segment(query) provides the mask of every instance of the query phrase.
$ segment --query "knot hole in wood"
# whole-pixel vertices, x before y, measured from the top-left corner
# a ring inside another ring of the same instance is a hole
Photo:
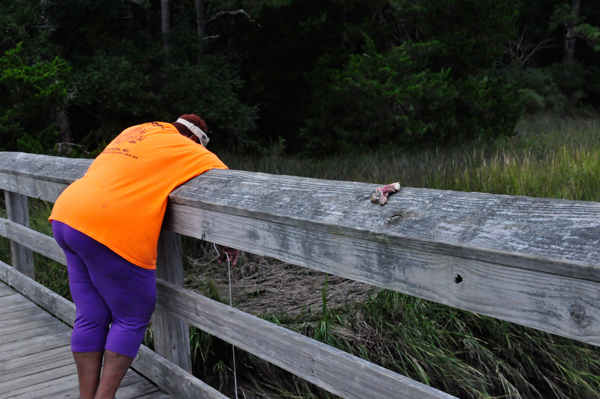
[[[572,320],[580,327],[584,327],[590,324],[590,320],[586,315],[586,311],[584,307],[576,303],[569,305],[569,314]]]
[[[416,214],[415,212],[407,211],[397,211],[392,214],[389,218],[387,223],[390,224],[396,224],[402,221],[404,221],[413,218]]]
[[[459,274],[455,274],[454,278],[454,282],[457,284],[461,284],[463,281],[463,277]]]

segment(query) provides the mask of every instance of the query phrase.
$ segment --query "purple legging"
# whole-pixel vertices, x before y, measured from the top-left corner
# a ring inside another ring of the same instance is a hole
[[[155,306],[156,294],[155,270],[144,269],[129,262],[99,242],[61,222],[53,221],[52,226],[55,239],[65,252],[71,293],[76,307],[76,317],[71,339],[71,349],[75,352],[93,352],[107,350],[134,358],[137,354]]]

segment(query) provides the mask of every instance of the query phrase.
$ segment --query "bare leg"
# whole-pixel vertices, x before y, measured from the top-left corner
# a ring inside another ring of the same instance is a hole
[[[98,388],[94,399],[113,399],[122,380],[130,366],[133,360],[132,358],[107,350],[104,351],[104,365],[102,370],[102,374]]]
[[[103,352],[73,352],[73,356],[77,367],[80,393],[80,399],[94,399],[99,384]]]

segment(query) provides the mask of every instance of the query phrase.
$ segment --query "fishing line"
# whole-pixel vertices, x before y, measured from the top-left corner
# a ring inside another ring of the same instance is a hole
[[[234,383],[235,391],[235,398],[238,399],[237,377],[236,366],[235,345],[232,344],[233,364]],[[224,252],[226,256],[227,260],[228,272],[229,290],[229,294],[230,306],[232,306],[232,295],[231,272],[230,259],[226,249]],[[215,243],[214,242],[213,245],[218,255],[219,253]]]

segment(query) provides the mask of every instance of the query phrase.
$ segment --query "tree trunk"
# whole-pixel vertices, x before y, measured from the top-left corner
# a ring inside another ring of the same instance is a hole
[[[579,15],[580,7],[581,0],[573,0],[572,10],[571,8],[572,19],[567,26],[567,30],[566,35],[565,42],[564,61],[569,64],[573,63],[574,59],[574,54],[576,38],[574,31],[577,24],[577,20]]]
[[[206,35],[206,24],[207,24],[205,8],[204,0],[195,0],[196,13],[197,21],[197,32],[200,39]]]
[[[168,38],[170,31],[170,7],[169,0],[161,0],[161,19],[162,27],[163,45],[165,50],[168,50],[169,47],[168,42]]]

